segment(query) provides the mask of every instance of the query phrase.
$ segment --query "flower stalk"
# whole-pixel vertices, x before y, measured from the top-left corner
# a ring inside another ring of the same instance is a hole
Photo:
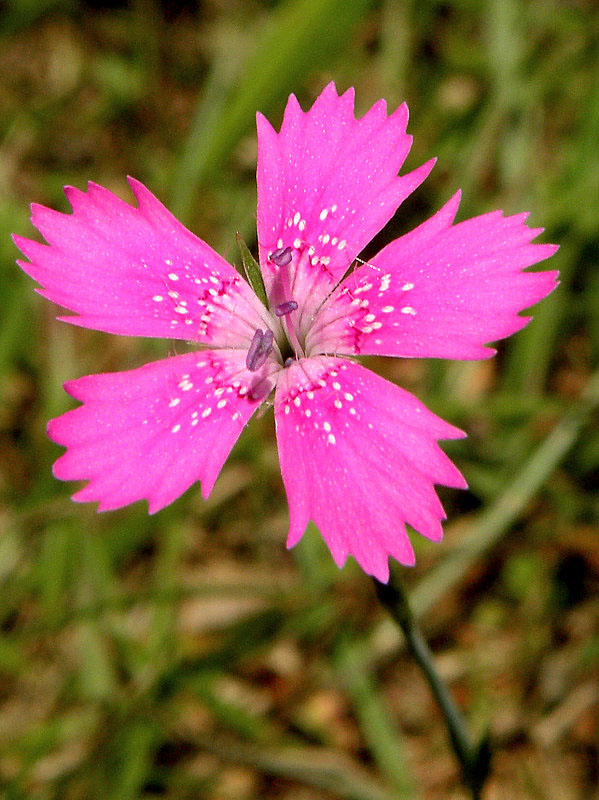
[[[464,782],[471,790],[473,800],[480,800],[482,789],[490,771],[491,755],[492,755],[488,733],[475,745],[472,740],[463,717],[450,692],[437,671],[433,655],[411,609],[405,587],[397,569],[391,568],[389,581],[386,585],[374,579],[377,595],[394,620],[400,626],[405,637],[408,648],[422,671],[440,708],[449,736],[452,748],[460,765]]]

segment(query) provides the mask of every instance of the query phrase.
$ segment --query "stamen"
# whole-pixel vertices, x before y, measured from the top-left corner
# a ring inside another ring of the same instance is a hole
[[[291,300],[278,305],[275,309],[275,316],[280,317],[285,316],[298,308],[298,304],[295,300]]]
[[[249,389],[249,398],[256,401],[262,400],[266,399],[272,390],[273,387],[273,383],[271,379],[265,378],[266,379],[259,380]]]
[[[292,258],[292,248],[288,246],[284,248],[279,248],[272,252],[269,256],[269,260],[276,264],[277,266],[282,267],[287,265],[291,262]]]
[[[268,329],[264,332],[257,328],[250,344],[246,358],[246,366],[249,371],[254,372],[258,370],[266,361],[271,350],[274,338],[273,332]]]

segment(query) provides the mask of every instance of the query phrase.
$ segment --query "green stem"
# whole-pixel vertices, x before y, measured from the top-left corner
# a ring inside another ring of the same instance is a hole
[[[437,672],[432,653],[421,630],[418,625],[412,612],[403,582],[396,571],[392,570],[388,585],[375,581],[377,596],[403,631],[409,649],[425,676],[442,713],[449,735],[452,747],[460,764],[464,781],[471,788],[473,800],[479,800],[482,788],[489,773],[491,753],[488,737],[484,737],[478,745],[473,744],[462,716],[448,689]]]

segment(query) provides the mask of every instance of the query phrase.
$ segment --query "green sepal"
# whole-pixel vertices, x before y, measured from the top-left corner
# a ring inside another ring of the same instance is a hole
[[[257,263],[239,232],[237,232],[236,237],[237,242],[241,255],[244,271],[248,282],[262,303],[268,308],[268,301],[266,291],[259,264]]]

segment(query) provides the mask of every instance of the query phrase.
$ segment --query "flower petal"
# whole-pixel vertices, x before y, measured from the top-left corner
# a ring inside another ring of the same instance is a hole
[[[406,522],[432,541],[442,538],[441,520],[446,517],[434,490],[434,483],[463,488],[467,485],[460,473],[438,446],[436,440],[459,438],[464,434],[429,411],[412,395],[353,362],[322,356],[296,362],[280,373],[275,400],[275,416],[282,474],[290,508],[289,548],[298,542],[310,518],[315,521],[338,566],[342,566],[350,553],[364,570],[381,581],[388,580],[388,555],[407,565],[414,563],[414,555],[405,527]]]
[[[265,326],[265,310],[246,283],[232,267],[206,244],[181,225],[142,184],[130,178],[130,183],[138,202],[137,208],[126,203],[104,188],[90,182],[87,193],[67,186],[65,192],[73,207],[73,214],[63,214],[36,204],[32,205],[32,221],[49,245],[15,236],[15,242],[31,263],[19,262],[21,267],[44,287],[40,294],[80,315],[62,318],[74,324],[111,333],[192,340],[220,347],[247,347],[257,327]]]
[[[452,226],[459,202],[459,192],[434,216],[416,229],[391,243],[365,265],[348,276],[322,307],[306,342],[308,351],[372,355],[474,359],[490,357],[496,352],[484,344],[506,337],[525,326],[530,318],[518,316],[518,312],[536,303],[552,291],[556,284],[557,271],[523,272],[525,268],[551,256],[557,249],[555,245],[530,243],[542,231],[525,226],[526,214],[504,217],[499,210]]]
[[[396,177],[410,149],[412,137],[406,134],[408,111],[405,103],[388,117],[384,100],[379,101],[359,120],[355,120],[353,88],[339,97],[332,82],[324,90],[308,112],[303,112],[294,96],[289,98],[280,132],[276,133],[265,118],[258,114],[258,235],[261,263],[267,290],[274,306],[292,299],[302,303],[304,326],[308,325],[313,311],[342,276],[358,253],[389,220],[406,197],[425,179],[433,165],[433,161],[402,177]],[[285,247],[291,247],[292,262],[282,268],[269,259],[269,255]]]
[[[246,423],[275,383],[270,377],[274,366],[268,363],[259,371],[251,373],[245,368],[244,354],[234,351],[206,351],[161,360],[131,371],[87,376],[65,384],[65,390],[84,404],[49,422],[48,429],[50,438],[69,449],[54,464],[54,475],[61,480],[89,480],[88,485],[73,496],[77,501],[99,501],[99,510],[115,509],[143,498],[147,498],[151,514],[172,502],[196,481],[201,480],[203,497],[208,496],[226,458]]]

